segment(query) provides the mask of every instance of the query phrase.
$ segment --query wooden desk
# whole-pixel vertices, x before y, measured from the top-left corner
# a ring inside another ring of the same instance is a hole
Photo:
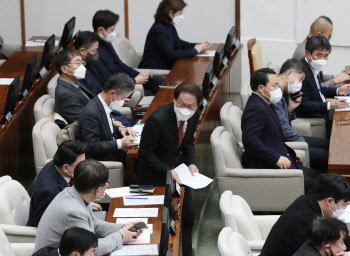
[[[153,232],[150,238],[151,244],[157,244],[159,249],[160,238],[161,234],[161,227],[162,225],[161,220],[163,205],[153,205],[131,206],[124,206],[123,202],[123,198],[112,198],[107,215],[106,222],[116,223],[116,218],[113,217],[114,209],[117,208],[131,208],[129,207],[136,208],[159,208],[158,217],[154,218],[148,218],[148,224],[153,224]],[[185,194],[184,188],[181,188],[181,198],[172,198],[172,204],[179,202],[180,204],[178,215],[174,216],[173,215],[173,219],[176,223],[176,236],[171,236],[170,234],[169,241],[169,248],[174,253],[171,255],[175,256],[179,255],[179,245],[181,230],[181,215],[183,202],[184,192]],[[155,187],[154,195],[164,195],[165,191],[165,187]]]
[[[212,164],[212,151],[207,148],[210,147],[210,136],[215,127],[220,125],[220,110],[223,104],[228,101],[233,100],[232,96],[236,88],[241,87],[241,71],[240,54],[242,47],[240,46],[232,52],[228,65],[222,71],[220,76],[218,77],[219,81],[217,85],[211,92],[207,99],[208,105],[202,112],[197,127],[195,142],[196,146],[197,164],[200,171],[202,167],[207,169]],[[164,83],[177,84],[185,81],[189,81],[198,85],[202,84],[203,78],[206,70],[213,59],[212,57],[195,57],[191,58],[186,58],[178,60],[166,78]],[[142,120],[143,124],[150,114],[155,110],[162,106],[172,102],[173,98],[174,88],[160,88]],[[134,173],[136,162],[138,155],[138,147],[133,147],[128,149],[127,156],[127,164],[128,174],[132,181],[137,183],[137,178]],[[219,44],[214,44],[210,50],[215,50]]]

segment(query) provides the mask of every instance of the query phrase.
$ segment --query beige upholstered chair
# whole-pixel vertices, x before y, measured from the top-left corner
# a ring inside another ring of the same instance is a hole
[[[229,190],[234,194],[242,196],[248,203],[253,211],[284,211],[296,198],[304,193],[304,179],[302,170],[296,169],[289,169],[285,170],[275,169],[244,169],[241,164],[241,156],[243,152],[237,141],[230,132],[226,131],[224,127],[220,126],[215,129],[211,135],[211,143],[213,152],[215,171],[218,183],[219,194],[221,195],[224,191]]]
[[[254,216],[247,202],[243,198],[238,195],[233,195],[231,191],[225,191],[220,198],[220,206],[222,218],[223,222],[226,227],[230,227],[233,231],[241,234],[247,241],[253,253],[260,253],[266,239],[273,226],[281,215],[256,215]]]
[[[3,232],[0,227],[0,256],[30,256],[32,255],[34,251],[35,243],[10,243],[4,232]]]
[[[23,186],[19,182],[12,180],[9,176],[1,181],[4,181],[0,185],[0,200],[1,204],[0,211],[0,229],[2,229],[11,243],[34,243],[36,234],[36,228],[32,227],[27,227],[26,225],[29,216],[30,198],[27,192]]]
[[[229,227],[224,227],[219,234],[218,239],[218,247],[220,254],[220,256],[252,256],[254,255],[251,251],[247,242],[242,235],[237,232],[233,232],[231,228]]]
[[[44,118],[48,118],[52,121],[60,120],[66,124],[68,124],[68,122],[59,114],[54,112],[55,99],[51,98],[48,94],[42,96],[38,99],[34,105],[34,112],[35,122],[37,122],[41,119]]]
[[[34,151],[34,158],[37,175],[47,163],[52,160],[54,155],[58,148],[56,138],[57,134],[62,130],[53,122],[47,118],[43,118],[36,123],[33,128],[32,134]],[[123,186],[123,174],[124,168],[122,162],[106,161],[101,161],[109,170],[109,181],[111,187]],[[100,202],[109,202],[111,198],[106,197]]]
[[[51,98],[54,99],[55,99],[55,91],[57,84],[57,80],[59,76],[58,72],[56,75],[52,77],[47,86],[47,91]]]
[[[232,133],[237,140],[240,146],[243,148],[242,140],[241,121],[243,111],[238,107],[233,105],[232,102],[228,102],[223,105],[220,111],[220,115],[221,121],[226,130]],[[286,144],[295,150],[297,154],[301,156],[304,165],[310,168],[310,161],[308,145],[306,142],[286,142]],[[305,127],[305,133],[309,132],[308,127]]]

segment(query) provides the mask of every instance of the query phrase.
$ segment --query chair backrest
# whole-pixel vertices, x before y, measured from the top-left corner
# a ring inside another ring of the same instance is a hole
[[[211,143],[213,151],[214,159],[215,172],[217,177],[221,177],[225,176],[225,168],[242,168],[241,161],[241,156],[243,152],[237,141],[230,132],[226,131],[224,127],[220,126],[215,128],[211,135]]]
[[[226,102],[223,106],[220,111],[220,116],[222,125],[224,126],[227,131],[231,132],[238,142],[241,142],[242,140],[241,121],[243,112],[240,108],[236,106],[231,102]]]
[[[51,160],[52,160],[54,155],[58,148],[56,140],[57,135],[61,130],[57,125],[48,118],[43,118],[34,125],[32,133],[33,144],[36,173],[38,174],[45,165]]]
[[[220,207],[222,214],[224,217],[225,226],[231,227],[233,231],[238,231],[247,241],[254,240],[263,240],[259,226],[247,202],[243,198],[238,195],[232,195],[232,191],[225,191],[220,198]]]
[[[1,228],[0,229],[0,256],[15,256],[15,254],[5,234]]]
[[[50,95],[46,94],[46,95],[41,96],[36,102],[34,106],[34,112],[35,122],[37,122],[41,119],[46,117],[48,118],[53,114],[54,110],[55,101],[54,98],[51,98]]]
[[[59,74],[56,74],[56,75],[52,77],[47,86],[47,91],[51,98],[54,99],[55,99],[55,91],[57,84],[57,80],[59,76]]]
[[[254,39],[249,39],[247,43],[248,55],[250,70],[250,75],[252,75],[254,71],[262,67],[263,63],[262,52],[260,44],[256,42],[256,38],[252,38]]]
[[[228,227],[224,227],[219,234],[218,239],[218,246],[220,254],[220,256],[253,256],[253,255],[249,246],[247,242],[242,235],[236,232],[233,232],[232,229]]]
[[[127,65],[133,68],[137,68],[141,60],[136,51],[128,39],[123,36],[119,34],[118,33],[116,40],[113,41],[112,44],[115,50],[122,62],[123,62]]]
[[[0,184],[0,200],[1,204],[0,211],[0,223],[5,224],[25,226],[28,220],[29,215],[30,199],[29,195],[25,189],[18,181],[10,179]]]
[[[12,180],[12,178],[8,175],[3,175],[5,176],[0,177],[0,185],[4,182],[9,181],[7,180]]]

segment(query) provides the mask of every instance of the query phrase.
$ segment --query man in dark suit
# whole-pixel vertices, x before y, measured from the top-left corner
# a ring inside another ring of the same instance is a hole
[[[256,70],[251,77],[250,84],[253,92],[249,99],[243,112],[241,125],[242,131],[242,140],[245,150],[242,156],[242,164],[244,168],[273,169],[302,169],[304,173],[305,193],[309,192],[313,185],[313,180],[320,172],[306,167],[303,167],[300,156],[296,155],[295,151],[286,145],[282,127],[279,119],[271,104],[279,102],[282,97],[282,92],[278,85],[278,79],[275,72],[271,69],[267,68]]]
[[[62,143],[55,154],[53,160],[46,164],[37,177],[35,183],[31,197],[29,215],[27,226],[32,226],[37,227],[43,214],[48,206],[58,193],[70,186],[73,185],[73,178],[75,166],[85,159],[85,155],[86,145],[78,141],[69,140]],[[95,209],[102,210],[101,206],[99,204],[93,203],[92,207]]]
[[[111,113],[115,106],[121,106],[124,104],[124,100],[131,94],[134,89],[135,85],[132,79],[127,75],[123,73],[119,73],[110,77],[103,86],[103,91],[90,101],[82,112],[80,116],[78,127],[78,137],[80,141],[87,143],[86,157],[102,161],[125,161],[125,152],[121,149],[130,147],[134,144],[134,140],[133,136],[137,136],[137,133],[130,127],[115,127],[111,117]],[[131,137],[127,139],[126,134],[129,134]]]
[[[200,90],[198,86],[188,82],[185,82],[177,86],[174,92],[174,102],[161,107],[154,111],[148,118],[143,129],[139,150],[139,157],[137,161],[136,173],[141,184],[151,184],[157,186],[164,186],[166,181],[166,172],[171,169],[173,178],[177,183],[182,184],[176,172],[172,170],[183,162],[187,165],[192,173],[199,171],[195,164],[194,135],[196,131],[199,117],[199,112],[197,107],[202,98]],[[192,249],[192,229],[194,222],[194,207],[190,189],[185,186],[185,194],[183,204],[182,218],[183,222],[182,238],[183,244],[183,256],[191,255]]]
[[[331,50],[331,46],[328,40],[323,36],[313,36],[306,42],[305,53],[306,57],[301,61],[308,67],[308,73],[303,82],[302,88],[303,96],[300,106],[295,110],[297,117],[309,117],[322,118],[326,120],[328,137],[330,136],[332,121],[328,116],[328,110],[345,108],[349,106],[344,99],[335,99],[330,102],[326,102],[326,98],[333,98],[337,95],[341,96],[350,89],[350,84],[344,85],[338,88],[334,87],[321,87],[320,71],[322,71],[327,62]]]
[[[83,228],[77,227],[73,227],[66,230],[63,234],[60,243],[52,244],[48,246],[44,247],[32,255],[35,256],[75,256],[79,255],[84,256],[94,256],[96,249],[98,246],[98,239],[96,235],[92,232]]]
[[[82,110],[86,105],[94,96],[86,87],[78,82],[79,79],[85,79],[86,69],[84,66],[85,63],[82,59],[78,51],[71,49],[65,49],[57,54],[55,61],[56,68],[60,76],[57,81],[57,86],[55,90],[55,104],[54,111],[61,115],[69,124],[74,122],[78,120]]]
[[[271,230],[265,242],[261,252],[261,256],[292,256],[300,247],[306,241],[308,228],[315,218],[324,216],[327,217],[339,217],[342,213],[347,205],[347,203],[350,199],[350,185],[344,177],[336,174],[323,174],[318,177],[311,195],[303,195],[296,199],[284,212],[280,217]]]

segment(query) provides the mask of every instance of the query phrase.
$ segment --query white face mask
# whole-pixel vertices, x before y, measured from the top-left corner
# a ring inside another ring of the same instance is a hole
[[[124,105],[124,100],[117,100],[117,99],[113,101],[111,96],[110,98],[111,102],[109,106],[112,110],[114,109],[116,110]]]
[[[329,208],[332,212],[332,217],[339,219],[339,218],[345,211],[345,209],[343,208],[338,209],[336,204],[334,200],[333,201],[335,205],[336,209],[333,213],[333,211],[329,205]]]
[[[66,67],[74,71],[73,75],[79,80],[80,79],[84,79],[86,74],[86,69],[84,65],[82,63],[78,68],[74,70],[68,67],[68,66]]]
[[[265,87],[270,93],[270,97],[268,97],[265,93],[261,92],[263,93],[265,97],[269,98],[270,102],[270,103],[275,104],[279,102],[281,100],[282,96],[282,90],[279,88],[278,88],[275,90],[271,91],[269,90]]]
[[[104,193],[102,197],[100,198],[98,198],[96,197],[95,201],[99,201],[103,199],[104,198],[106,193],[105,194],[105,190],[104,189]]]
[[[184,19],[184,17],[182,13],[181,15],[175,16],[172,21],[173,21],[173,24],[176,25],[180,24]]]
[[[114,31],[111,33],[107,33],[103,28],[103,30],[106,35],[106,38],[104,35],[100,34],[99,35],[103,40],[110,43],[116,39],[116,32]]]
[[[310,65],[314,71],[316,71],[318,73],[323,70],[327,63],[327,60],[323,59],[315,60],[313,60],[311,56],[311,60]]]
[[[192,117],[194,115],[195,111],[192,111],[186,108],[180,108],[176,107],[175,102],[174,105],[174,109],[177,119],[181,121],[186,121]]]
[[[295,77],[293,73],[292,74],[292,75],[294,79],[294,83],[292,84],[291,85],[288,80],[288,92],[290,94],[294,94],[300,91],[302,87],[302,82],[298,81]]]

